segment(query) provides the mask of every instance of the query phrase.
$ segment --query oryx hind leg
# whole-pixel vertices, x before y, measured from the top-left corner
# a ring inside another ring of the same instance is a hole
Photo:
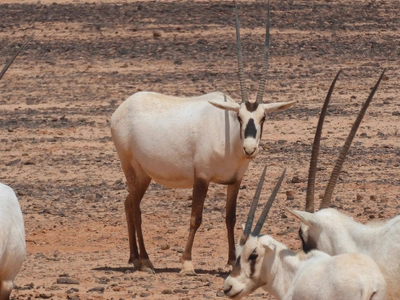
[[[140,203],[150,183],[151,179],[143,170],[140,166],[131,167],[133,165],[123,165],[122,167],[126,177],[129,193],[125,201],[125,211],[128,229],[130,252],[129,263],[132,263],[136,269],[150,272],[154,272],[154,268],[149,258],[145,248],[141,224],[142,226]]]

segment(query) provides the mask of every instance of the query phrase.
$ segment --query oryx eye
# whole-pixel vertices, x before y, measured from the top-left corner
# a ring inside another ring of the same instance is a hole
[[[249,257],[249,261],[254,261],[258,258],[258,254],[256,253],[252,253]]]

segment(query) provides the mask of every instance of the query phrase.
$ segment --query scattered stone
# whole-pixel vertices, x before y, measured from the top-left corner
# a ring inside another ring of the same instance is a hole
[[[170,289],[165,289],[163,290],[162,290],[161,294],[165,294],[166,295],[170,294],[174,294],[174,291]]]
[[[160,245],[161,250],[168,250],[170,247],[170,245],[166,243],[164,243]]]
[[[294,200],[294,191],[286,191],[287,200]]]
[[[161,38],[161,33],[158,31],[154,31],[153,33],[153,37],[154,39],[158,39]]]
[[[28,284],[27,284],[21,287],[22,286],[15,286],[15,289],[18,290],[29,290],[34,288],[34,284],[32,283]]]
[[[217,290],[216,296],[219,297],[225,297],[225,295],[223,291],[219,290],[218,292]]]
[[[75,292],[79,292],[79,289],[75,288],[71,288],[65,292],[68,294],[75,293]]]
[[[13,160],[5,164],[7,166],[14,166],[20,163],[21,161],[21,159],[17,159]]]
[[[34,165],[37,163],[33,160],[28,160],[23,163],[25,165]]]
[[[90,289],[89,288],[88,292],[95,292],[104,293],[105,288],[103,287],[95,287]]]
[[[376,62],[368,62],[363,64],[360,66],[366,67],[370,67],[379,68],[380,66],[380,64]]]
[[[364,199],[364,197],[362,195],[358,194],[357,193],[356,198],[359,202],[360,201]]]
[[[300,178],[298,176],[294,176],[291,181],[293,183],[301,183],[302,182]]]
[[[179,58],[175,60],[174,63],[176,65],[182,65],[183,62],[182,59]]]
[[[57,284],[79,284],[79,281],[75,279],[63,277],[57,279]]]
[[[175,293],[188,294],[189,291],[186,289],[174,289],[173,292]]]
[[[49,294],[41,293],[40,295],[39,293],[39,298],[45,299],[49,299],[53,298],[54,294]]]
[[[141,292],[139,296],[142,297],[146,297],[150,296],[149,293],[142,292],[142,294]]]

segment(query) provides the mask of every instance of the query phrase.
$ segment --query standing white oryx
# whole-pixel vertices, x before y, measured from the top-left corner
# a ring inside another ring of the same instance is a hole
[[[256,156],[265,118],[267,113],[287,110],[296,102],[268,103],[262,102],[268,64],[269,24],[268,20],[264,57],[263,71],[256,102],[249,102],[245,85],[241,50],[237,6],[235,1],[239,75],[242,98],[242,103],[237,103],[225,94],[216,92],[197,97],[181,98],[149,92],[140,92],[133,95],[120,105],[111,118],[111,133],[129,188],[129,193],[125,202],[125,209],[128,226],[130,253],[129,261],[137,268],[153,272],[153,266],[146,251],[143,238],[140,202],[152,179],[165,186],[173,188],[193,188],[193,195],[189,237],[181,259],[183,266],[180,274],[195,274],[191,254],[195,234],[201,223],[204,202],[210,181],[211,182],[227,185],[226,223],[228,234],[229,252],[228,263],[233,264],[235,260],[234,239],[237,194],[244,174],[250,161]]]
[[[290,300],[384,300],[386,284],[383,276],[378,266],[373,259],[366,255],[358,253],[332,256],[317,250],[310,251],[309,253],[292,251],[286,245],[279,242],[268,235],[259,235],[263,225],[283,179],[285,170],[280,178],[262,212],[254,230],[250,233],[258,200],[264,179],[266,169],[264,169],[251,207],[243,233],[237,245],[237,260],[229,277],[224,282],[224,294],[233,299],[241,299],[261,287],[277,299]]]
[[[364,114],[383,76],[384,70],[363,106],[351,130],[334,168],[318,212],[314,213],[314,199],[315,179],[320,141],[324,119],[333,87],[337,78],[333,82],[322,109],[314,141],[309,173],[305,212],[292,210],[287,210],[301,221],[299,235],[302,241],[303,250],[307,252],[313,249],[317,249],[332,255],[337,255],[345,253],[363,253],[368,255],[376,261],[385,277],[387,284],[387,299],[400,299],[400,215],[385,222],[372,222],[365,224],[357,223],[351,218],[335,209],[329,207],[335,185],[347,153]]]
[[[0,300],[4,300],[9,299],[13,286],[14,279],[19,271],[25,257],[25,253],[26,249],[24,223],[23,217],[19,203],[15,193],[9,186],[0,183]],[[0,81],[9,67],[28,42],[32,39],[32,35],[19,49],[17,52],[5,66],[0,73]]]

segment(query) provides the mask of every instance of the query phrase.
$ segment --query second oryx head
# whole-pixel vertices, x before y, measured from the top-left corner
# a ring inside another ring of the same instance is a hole
[[[258,151],[258,146],[261,138],[264,122],[267,114],[273,112],[277,112],[289,109],[291,107],[296,103],[296,101],[273,103],[262,103],[265,88],[266,78],[266,73],[268,68],[269,46],[269,42],[270,36],[269,32],[270,22],[270,4],[268,0],[268,12],[266,26],[266,33],[264,55],[263,68],[258,91],[257,96],[255,101],[250,101],[249,99],[244,77],[243,63],[241,46],[239,22],[237,4],[234,0],[235,5],[236,27],[236,31],[238,58],[238,73],[239,77],[242,101],[238,103],[227,101],[223,102],[216,100],[209,100],[209,103],[221,109],[236,112],[238,121],[240,125],[240,137],[243,143],[243,152],[245,156],[251,158],[255,157]]]

